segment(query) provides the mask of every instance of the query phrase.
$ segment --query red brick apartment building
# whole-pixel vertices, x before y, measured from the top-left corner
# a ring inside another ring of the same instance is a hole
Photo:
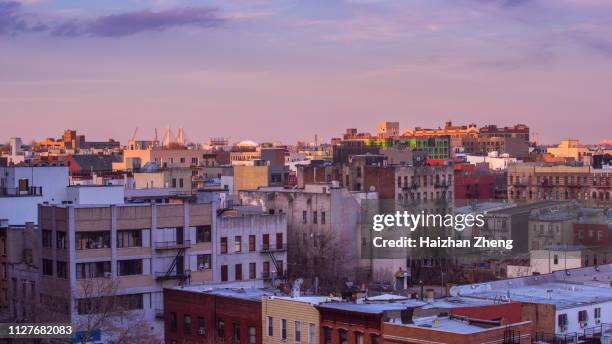
[[[488,172],[488,166],[485,164],[484,168],[473,164],[457,164],[453,166],[454,168],[454,185],[455,199],[459,200],[466,199],[496,199],[496,176]]]
[[[258,289],[223,289],[207,290],[205,286],[195,286],[193,287],[164,289],[164,331],[166,344],[217,343],[248,344],[262,344],[262,320],[261,297],[272,294]]]
[[[452,317],[427,319],[429,323],[405,324],[389,323],[387,322],[383,324],[383,330],[384,334],[383,339],[385,344],[411,344],[434,343],[469,344],[478,343],[503,343],[526,344],[532,343],[531,338],[531,322],[527,321],[508,325],[495,326],[491,322]],[[478,325],[490,326],[492,327],[482,327]]]
[[[449,301],[435,301],[430,308],[419,308],[425,304],[417,300],[406,300],[397,302],[377,303],[353,303],[341,302],[320,304],[316,307],[320,314],[320,344],[368,344],[395,343],[399,344],[444,343],[523,343],[531,343],[532,321],[522,321],[522,305],[518,303],[509,303],[497,304],[483,300],[470,300],[448,299]],[[419,313],[419,317],[412,316]]]

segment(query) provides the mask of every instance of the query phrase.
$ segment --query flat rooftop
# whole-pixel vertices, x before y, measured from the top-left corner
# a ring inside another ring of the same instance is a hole
[[[361,313],[374,314],[379,314],[388,311],[403,310],[409,308],[417,308],[427,304],[425,301],[413,299],[398,301],[390,302],[376,302],[366,301],[361,303],[347,302],[337,302],[323,303],[318,306],[321,309],[336,310]]]
[[[270,299],[282,300],[289,301],[305,303],[313,305],[318,305],[326,302],[330,302],[338,299],[334,298],[333,298],[325,296],[302,296],[298,297],[282,296],[269,296]]]
[[[432,329],[438,331],[449,332],[463,334],[470,334],[480,332],[496,326],[492,325],[486,326],[479,326],[478,323],[471,322],[465,319],[449,317],[444,317],[433,316],[429,317],[413,318],[413,324],[403,324],[393,323],[401,326],[423,328]]]
[[[556,205],[559,205],[565,203],[562,201],[541,201],[527,204],[523,204],[503,209],[490,211],[487,213],[490,215],[514,215],[523,213],[527,213],[534,209]]]
[[[550,274],[538,275],[495,281],[487,283],[464,285],[452,288],[451,294],[467,297],[483,298],[493,300],[515,301],[555,305],[557,309],[566,309],[607,302],[612,302],[612,264],[598,266],[556,271]]]

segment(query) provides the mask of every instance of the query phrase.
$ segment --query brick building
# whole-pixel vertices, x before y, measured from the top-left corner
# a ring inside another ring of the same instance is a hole
[[[496,176],[488,172],[488,166],[480,164],[476,165],[470,164],[456,164],[454,167],[454,185],[455,199],[459,200],[468,199],[478,199],[483,200],[496,198],[497,191]]]
[[[214,287],[204,285],[182,288],[178,287],[164,289],[164,322],[165,344],[211,343],[262,344],[262,297],[272,295],[272,293],[257,289],[227,288],[214,289]]]

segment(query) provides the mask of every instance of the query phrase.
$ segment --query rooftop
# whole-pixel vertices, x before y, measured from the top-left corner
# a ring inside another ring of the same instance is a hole
[[[433,316],[429,317],[413,318],[413,324],[398,324],[398,325],[411,327],[430,328],[439,331],[467,334],[475,333],[486,330],[492,327],[496,327],[496,324],[485,324],[457,317],[446,317]]]
[[[486,283],[459,286],[451,289],[452,295],[482,298],[493,300],[516,301],[545,304],[553,304],[559,310],[612,301],[612,264],[599,266],[557,271],[550,274],[538,275],[502,280]]]
[[[374,314],[379,314],[388,311],[405,310],[403,309],[420,307],[428,303],[424,301],[413,299],[390,302],[377,302],[365,301],[361,303],[345,302],[333,302],[320,304],[318,307],[321,309],[336,310],[361,313]]]
[[[493,215],[510,215],[510,216],[524,213],[529,212],[534,209],[556,205],[562,204],[562,201],[541,201],[527,204],[516,205],[518,206],[492,211],[489,211],[488,214]]]
[[[297,302],[306,303],[313,305],[317,305],[334,300],[335,299],[325,296],[301,296],[297,297],[281,296],[269,296],[270,299],[274,299],[281,300]]]

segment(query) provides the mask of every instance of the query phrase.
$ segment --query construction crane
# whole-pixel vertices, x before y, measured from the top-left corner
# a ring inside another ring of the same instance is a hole
[[[138,129],[140,128],[136,127],[131,137],[131,140],[129,141],[135,141],[136,136],[138,132]]]

